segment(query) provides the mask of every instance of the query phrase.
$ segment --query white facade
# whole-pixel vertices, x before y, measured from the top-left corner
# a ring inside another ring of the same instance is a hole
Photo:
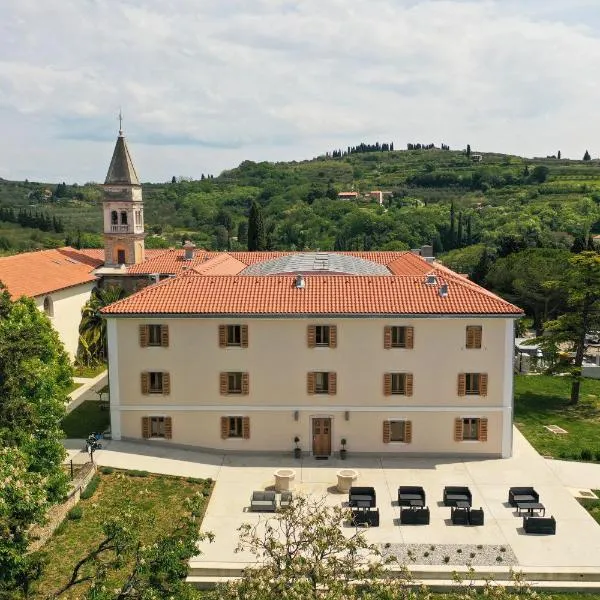
[[[315,423],[324,418],[330,438],[330,453],[336,453],[346,438],[348,450],[354,453],[403,453],[409,455],[468,455],[511,456],[513,317],[501,315],[493,317],[349,318],[318,319],[304,318],[149,318],[109,317],[108,324],[112,430],[114,438],[142,438],[144,418],[167,417],[173,434],[156,442],[182,444],[221,451],[246,452],[271,452],[292,451],[296,435],[304,452],[314,452]],[[414,348],[384,349],[384,326],[413,326]],[[338,331],[336,348],[307,346],[307,325],[335,325]],[[223,324],[248,325],[248,347],[219,347],[218,329]],[[486,440],[455,440],[455,422],[461,419],[486,420]],[[384,395],[384,373],[412,373],[413,395]],[[139,333],[141,325],[168,325],[168,347],[141,347]],[[462,373],[487,374],[487,395],[459,395],[457,380]],[[307,375],[311,372],[335,372],[336,394],[308,394]],[[220,373],[239,372],[248,374],[248,395],[220,393]],[[168,395],[142,393],[141,375],[152,372],[169,373],[170,387]],[[221,426],[223,417],[242,417],[249,423],[249,436],[223,438]],[[410,422],[412,433],[409,443],[385,440],[384,422]],[[482,348],[467,349],[465,333],[467,325],[482,326]]]
[[[95,281],[79,285],[41,295],[34,298],[36,305],[41,311],[46,313],[64,345],[67,352],[73,361],[77,352],[79,336],[79,326],[81,319],[81,311],[86,302],[90,299],[91,291],[96,286]]]

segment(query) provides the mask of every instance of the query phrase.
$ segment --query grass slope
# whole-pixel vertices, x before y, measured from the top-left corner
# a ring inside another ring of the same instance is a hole
[[[101,402],[90,400],[85,401],[64,418],[62,424],[62,428],[67,439],[85,439],[92,432],[104,432],[110,424],[110,410],[101,410],[100,406]]]
[[[200,491],[205,495],[207,503],[213,484],[210,480],[188,480],[175,477],[152,475],[144,477],[133,477],[124,472],[117,471],[108,475],[100,474],[100,483],[94,495],[89,500],[81,500],[78,506],[82,509],[82,518],[78,520],[65,520],[42,550],[49,559],[47,567],[42,578],[36,585],[32,598],[46,598],[68,581],[74,565],[102,540],[102,522],[116,510],[130,504],[145,512],[148,518],[142,532],[144,544],[151,544],[164,533],[173,529],[183,513],[183,500]],[[82,597],[83,587],[78,585],[60,599],[73,599]],[[120,581],[117,573],[114,582]]]

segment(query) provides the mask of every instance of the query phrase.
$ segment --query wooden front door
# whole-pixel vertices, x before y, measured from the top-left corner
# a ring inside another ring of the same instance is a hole
[[[313,445],[312,450],[314,456],[323,456],[331,454],[331,418],[313,418],[312,423]]]

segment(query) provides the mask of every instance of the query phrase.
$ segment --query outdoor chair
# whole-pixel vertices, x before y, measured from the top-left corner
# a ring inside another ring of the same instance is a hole
[[[367,502],[369,508],[374,508],[376,505],[376,493],[374,487],[358,486],[352,486],[349,491],[348,504],[349,507],[354,507],[363,506],[363,508]]]
[[[400,523],[403,525],[428,525],[430,522],[430,511],[428,507],[423,507],[421,508],[402,508],[400,512]]]
[[[539,493],[537,493],[533,487],[512,487],[509,489],[508,500],[509,504],[514,507],[517,507],[517,503],[527,503],[525,502],[539,503]]]
[[[541,534],[552,535],[556,534],[556,521],[553,516],[549,517],[523,516],[523,528],[526,534]]]
[[[479,509],[471,509],[469,512],[469,524],[473,526],[484,526],[484,512],[482,508]]]
[[[398,486],[398,506],[411,506],[411,502],[420,501],[422,502],[422,506],[426,506],[426,495],[423,487],[417,486]]]
[[[378,527],[380,520],[379,509],[367,509],[363,510],[359,509],[353,509],[351,516],[351,521],[354,526],[362,525],[366,525],[370,527]]]
[[[451,521],[453,525],[469,525],[469,510],[465,508],[457,508],[453,506],[451,508]]]
[[[468,487],[464,486],[445,486],[443,493],[443,504],[446,506],[457,506],[457,502],[467,502],[470,508],[472,502],[472,494]]]
[[[290,506],[293,496],[291,491],[284,491],[281,493],[280,502],[280,508],[286,508]]]
[[[252,494],[250,506],[251,511],[262,512],[275,512],[277,506],[276,501],[276,493],[273,491],[254,491]]]

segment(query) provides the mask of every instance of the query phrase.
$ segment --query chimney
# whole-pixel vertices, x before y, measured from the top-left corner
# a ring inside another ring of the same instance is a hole
[[[433,246],[431,245],[424,245],[421,247],[421,251],[420,253],[422,257],[427,258],[433,258]]]
[[[296,288],[300,288],[301,289],[305,288],[305,281],[303,276],[301,275],[297,275],[295,279],[295,283],[294,284]]]
[[[184,259],[187,261],[192,260],[194,257],[194,252],[196,247],[194,243],[189,240],[187,240],[184,244],[183,246],[184,250]]]

